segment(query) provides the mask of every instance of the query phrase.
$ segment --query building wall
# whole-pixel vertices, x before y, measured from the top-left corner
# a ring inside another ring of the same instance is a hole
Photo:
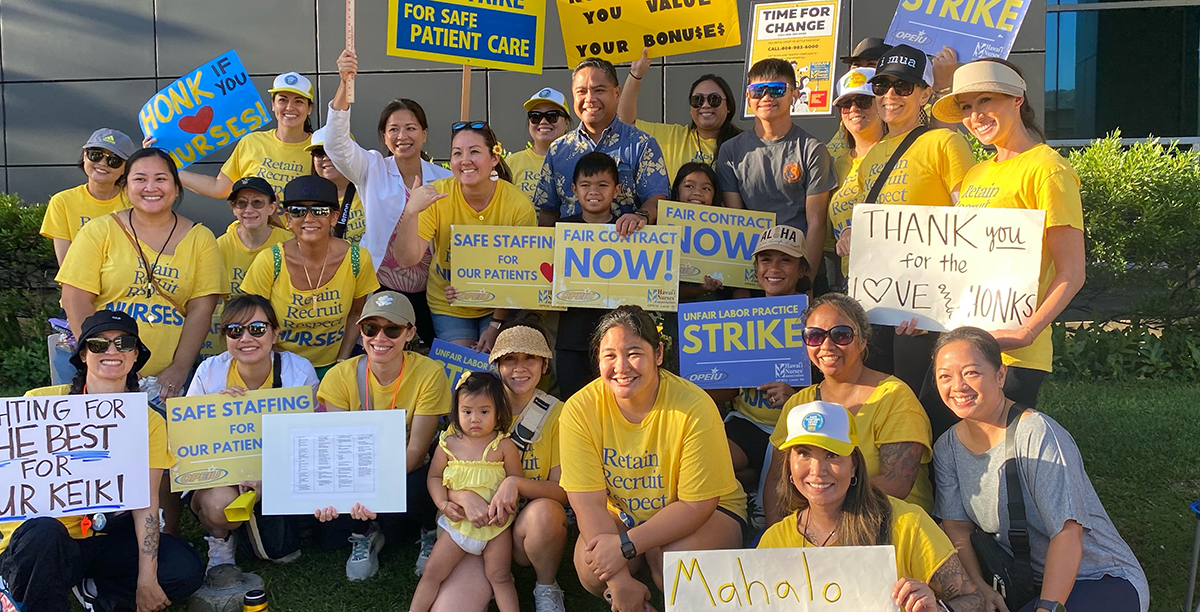
[[[138,140],[137,111],[151,95],[183,74],[227,49],[236,49],[263,96],[276,73],[299,71],[315,81],[318,100],[313,119],[317,126],[337,86],[336,59],[344,45],[344,0],[0,0],[0,189],[19,194],[27,201],[45,201],[54,193],[84,181],[76,166],[82,143],[96,127],[116,127]],[[448,157],[450,123],[458,120],[462,70],[455,66],[386,56],[384,48],[388,1],[374,0],[357,3],[357,46],[360,62],[352,129],[361,144],[376,148],[375,125],[381,105],[395,97],[413,97],[425,107],[430,123],[428,151],[436,158]],[[487,70],[472,71],[471,117],[489,119],[508,151],[521,150],[528,137],[521,103],[544,85],[569,92],[569,75],[554,0],[548,0],[543,75]],[[652,121],[688,122],[687,91],[694,78],[709,71],[723,76],[737,92],[744,76],[744,46],[659,59],[642,84],[639,105],[640,117]],[[1038,2],[1030,9],[1010,58],[1026,72],[1032,104],[1041,112],[1046,35],[1044,5]],[[892,0],[845,0],[838,55],[847,53],[857,39],[885,34],[895,9]],[[188,193],[180,212],[221,232],[232,217],[226,204]],[[822,138],[832,134],[837,122],[831,117],[804,120],[801,125]],[[215,175],[231,147],[191,167]],[[751,2],[739,2],[745,31]]]

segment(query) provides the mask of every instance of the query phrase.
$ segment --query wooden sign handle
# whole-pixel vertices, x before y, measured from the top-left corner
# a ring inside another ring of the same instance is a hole
[[[469,121],[470,105],[471,73],[471,67],[468,65],[464,65],[462,71],[462,94],[460,106],[460,121]]]
[[[354,27],[355,21],[355,0],[346,0],[345,35],[345,48],[351,52],[355,51],[355,31]],[[353,75],[347,82],[347,98],[349,103],[354,103],[355,99],[355,83]]]

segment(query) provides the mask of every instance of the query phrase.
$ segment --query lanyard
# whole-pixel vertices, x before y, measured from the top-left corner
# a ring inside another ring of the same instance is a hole
[[[369,382],[371,379],[370,366],[370,362],[365,354],[362,358],[367,361],[366,370],[366,378],[367,386],[365,396],[363,400],[367,403],[366,410],[373,410],[373,397],[369,388]],[[396,379],[396,388],[394,392],[389,405],[389,409],[395,407],[396,398],[400,387],[404,369],[407,364],[405,359],[402,363],[401,369]]]

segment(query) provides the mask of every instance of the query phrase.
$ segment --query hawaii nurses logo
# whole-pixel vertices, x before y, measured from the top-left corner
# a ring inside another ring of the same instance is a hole
[[[380,295],[375,299],[376,306],[381,307],[385,307],[391,305],[393,302],[393,297],[385,295]]]
[[[537,97],[542,98],[546,98],[550,97],[551,92],[551,88],[545,88],[539,92]]]
[[[287,85],[296,85],[298,81],[297,77],[294,75],[287,75],[284,80]]]
[[[803,418],[802,423],[805,430],[810,433],[816,433],[822,430],[825,422],[825,420],[822,414],[813,412],[808,414]]]

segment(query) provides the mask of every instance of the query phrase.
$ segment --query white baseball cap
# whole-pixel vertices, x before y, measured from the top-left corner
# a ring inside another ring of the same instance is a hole
[[[313,87],[310,80],[297,72],[288,72],[277,76],[274,80],[273,85],[267,92],[274,94],[280,92],[287,92],[294,93],[307,97],[311,102],[314,98],[313,93]]]
[[[858,445],[857,429],[854,418],[843,405],[830,402],[815,401],[795,406],[788,412],[785,441],[779,448],[783,450],[802,444],[817,446],[842,456],[849,456]]]
[[[846,97],[860,95],[875,97],[872,87],[869,81],[875,74],[875,68],[861,67],[849,70],[837,83],[837,96],[833,102],[833,106]]]
[[[531,110],[537,105],[544,102],[551,103],[559,107],[570,116],[570,112],[566,102],[564,94],[553,88],[547,87],[540,90],[524,103],[524,107],[527,111]]]

